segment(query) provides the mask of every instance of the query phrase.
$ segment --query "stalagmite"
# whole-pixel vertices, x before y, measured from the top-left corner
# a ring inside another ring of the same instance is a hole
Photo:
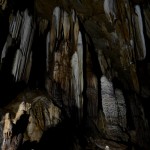
[[[18,120],[19,120],[22,115],[26,113],[26,114],[29,113],[30,107],[31,109],[31,104],[29,103],[27,103],[23,101],[23,102],[20,103],[18,110],[16,113],[14,120],[13,118],[13,123],[16,124]]]
[[[105,150],[110,150],[109,146],[107,146],[106,145]]]
[[[3,134],[3,140],[1,148],[3,150],[7,150],[9,148],[12,136],[13,124],[9,113],[6,113],[4,117],[4,121]]]
[[[69,15],[66,11],[64,11],[63,20],[63,24],[64,38],[65,40],[69,40],[70,26],[70,22],[69,18],[70,20]]]
[[[144,35],[143,30],[143,22],[141,12],[140,6],[138,5],[136,5],[135,8],[135,13],[138,15],[134,15],[135,27],[136,45],[137,45],[136,50],[137,48],[137,57],[138,57],[137,59],[141,60],[145,58],[146,56],[146,48]]]
[[[6,113],[4,119],[4,123],[3,136],[4,140],[9,139],[11,138],[12,134],[12,129],[13,127],[10,115],[9,113]]]

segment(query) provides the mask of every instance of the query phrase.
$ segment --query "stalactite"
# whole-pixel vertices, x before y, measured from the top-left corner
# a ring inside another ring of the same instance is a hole
[[[139,5],[136,5],[135,8],[135,13],[138,14],[133,16],[134,20],[135,32],[135,39],[137,54],[137,59],[141,60],[145,59],[146,55],[146,50],[145,39],[143,31],[143,20],[141,14],[141,9]]]
[[[12,44],[12,40],[13,40],[11,36],[9,34],[7,38],[7,39],[3,48],[1,56],[1,64],[3,60],[6,56],[7,51],[8,49]]]
[[[20,59],[22,58],[22,54],[19,48],[16,52],[16,56],[15,57],[13,66],[12,71],[13,76],[14,75],[16,82],[18,78],[16,77],[18,77],[18,73],[20,64]]]
[[[64,10],[63,17],[63,25],[64,37],[65,41],[69,40],[70,27],[70,23],[69,14],[65,11]]]
[[[21,32],[21,39],[20,48],[22,51],[23,55],[26,55],[27,51],[28,43],[29,43],[29,39],[31,32],[32,16],[29,16],[29,14],[28,10],[25,10],[24,15],[23,21],[24,20],[22,25]]]
[[[83,114],[82,115],[83,111],[83,98],[82,94],[83,90],[83,83],[84,85],[83,80],[83,49],[82,36],[80,31],[79,30],[78,39],[77,51],[73,54],[71,62],[72,70],[73,79],[74,91],[75,95],[76,105],[79,110],[79,119],[81,119]]]
[[[16,16],[13,16],[11,20],[9,30],[10,36],[8,36],[7,40],[3,49],[1,60],[5,57],[8,47],[10,47],[12,44],[12,40],[15,40],[17,43],[20,39],[21,42],[16,44],[20,44],[19,48],[16,52],[16,53],[13,64],[12,73],[14,76],[16,82],[19,81],[26,80],[25,74],[28,61],[28,59],[30,59],[31,48],[33,40],[35,28],[35,24],[33,23],[32,16],[29,16],[29,12],[27,8],[24,12],[17,11],[17,12]],[[23,18],[22,16],[23,13]]]
[[[74,26],[74,43],[76,49],[77,47],[78,37],[79,31],[79,27],[78,18],[76,16]]]
[[[53,13],[54,18],[55,22],[56,34],[57,40],[60,33],[60,27],[61,21],[60,23],[61,19],[61,11],[60,6],[59,8],[58,6],[54,8]]]
[[[16,16],[14,18],[12,22],[12,25],[10,25],[10,33],[12,37],[12,38],[16,39],[18,36],[21,25],[22,19],[22,17],[19,11],[18,11]]]
[[[115,0],[104,0],[104,9],[105,13],[108,18],[108,19],[112,24],[115,19],[116,19],[115,8]]]

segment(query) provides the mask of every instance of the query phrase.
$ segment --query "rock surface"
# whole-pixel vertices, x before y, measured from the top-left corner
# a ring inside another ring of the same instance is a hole
[[[69,117],[76,126],[90,129],[91,134],[120,142],[126,142],[128,147],[141,148],[148,150],[150,141],[150,117],[149,112],[150,84],[150,55],[149,51],[150,33],[150,3],[146,0],[110,0],[73,0],[75,1],[67,0],[44,0],[26,1],[21,3],[17,0],[10,1],[4,0],[0,2],[0,19],[8,25],[4,26],[2,22],[0,24],[4,29],[0,36],[0,49],[1,55],[0,72],[1,92],[0,97],[3,115],[7,112],[11,112],[14,118],[19,104],[17,100],[10,102],[20,92],[27,86],[34,89],[39,88],[46,90],[46,94],[49,98],[44,97],[39,94],[36,99],[25,92],[22,97],[30,97],[22,99],[34,100],[31,109],[31,115],[29,120],[33,126],[27,126],[32,129],[30,133],[26,133],[31,141],[39,141],[44,129],[48,127],[53,128],[53,125],[58,123],[60,110],[65,112],[65,116]],[[33,115],[38,113],[38,109],[44,113],[36,116]],[[37,135],[32,134],[32,130],[38,130]],[[51,99],[57,107],[47,100]],[[103,146],[102,150],[107,145]]]

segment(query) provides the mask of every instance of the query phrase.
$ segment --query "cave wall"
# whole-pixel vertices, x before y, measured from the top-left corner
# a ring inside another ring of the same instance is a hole
[[[66,113],[69,117],[74,118],[76,124],[94,124],[97,128],[102,136],[108,139],[125,142],[129,141],[142,147],[148,150],[150,136],[149,132],[150,122],[149,111],[148,113],[150,86],[149,74],[150,69],[149,64],[150,19],[149,20],[150,4],[148,1],[111,0],[79,1],[64,1],[36,0],[33,2],[29,2],[21,4],[17,1],[8,1],[6,6],[1,2],[0,16],[3,23],[0,23],[2,33],[0,36],[1,64],[1,87],[2,91],[1,98],[7,101],[11,99],[21,90],[20,87],[45,88],[53,102],[66,111]],[[5,96],[8,91],[10,96]],[[2,25],[5,21],[7,26]]]

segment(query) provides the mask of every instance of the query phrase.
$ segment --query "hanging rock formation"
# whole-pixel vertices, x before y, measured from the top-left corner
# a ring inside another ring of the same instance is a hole
[[[31,2],[21,3],[16,0],[7,1],[3,0],[0,3],[0,19],[8,24],[5,29],[0,36],[0,50],[1,54],[0,65],[0,71],[1,91],[0,97],[2,107],[6,105],[20,93],[25,88],[40,90],[44,89],[47,94],[46,97],[42,95],[32,98],[30,113],[21,104],[16,114],[18,108],[14,108],[16,116],[12,119],[8,111],[2,114],[4,118],[3,136],[2,149],[9,149],[4,146],[13,145],[16,138],[18,141],[18,146],[16,144],[14,149],[19,146],[23,146],[24,142],[30,141],[30,144],[35,142],[41,146],[41,141],[46,137],[42,137],[45,130],[60,129],[58,126],[63,122],[60,118],[63,111],[63,117],[69,119],[76,127],[72,129],[80,128],[88,138],[87,139],[88,143],[83,149],[90,143],[94,148],[109,149],[118,148],[102,141],[105,139],[126,144],[126,145],[119,147],[132,149],[144,149],[148,150],[150,146],[150,118],[149,114],[150,82],[150,63],[149,59],[150,55],[149,51],[150,33],[150,3],[146,0],[93,0],[76,0],[72,1],[68,0],[51,1],[47,0],[36,0]],[[12,126],[16,127],[18,121],[24,113],[27,115],[27,123],[25,129],[14,134]],[[76,141],[75,146],[79,145],[81,138]],[[96,139],[99,135],[101,139]],[[73,137],[79,137],[77,134]],[[1,27],[5,27],[0,23]],[[7,139],[7,144],[4,143]]]

